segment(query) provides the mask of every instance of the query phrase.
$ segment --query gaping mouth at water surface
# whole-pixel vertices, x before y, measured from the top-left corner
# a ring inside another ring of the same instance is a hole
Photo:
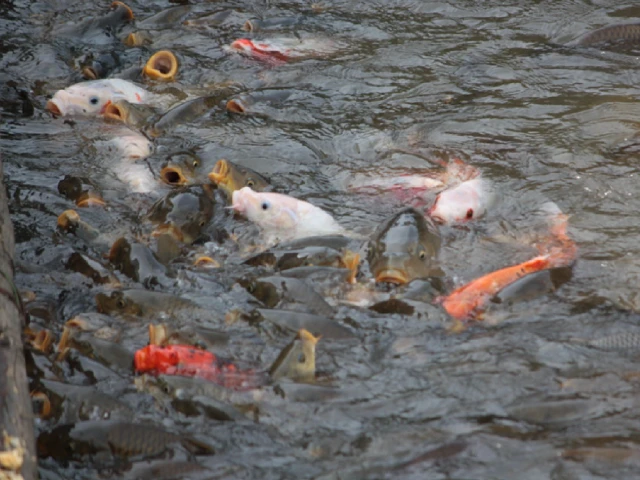
[[[57,104],[51,100],[49,100],[46,105],[45,108],[47,110],[53,115],[56,116],[63,116],[62,112]]]
[[[123,16],[125,20],[133,20],[134,18],[134,14],[132,10],[129,6],[124,3],[120,1],[115,1],[111,4],[111,8],[115,10],[121,9],[123,13]]]
[[[229,173],[229,165],[225,159],[221,159],[216,163],[211,171],[208,175],[208,177],[212,183],[219,184],[224,184]]]
[[[78,226],[80,220],[80,216],[76,211],[72,210],[67,210],[60,214],[57,220],[57,227],[64,231],[68,231]]]
[[[178,61],[175,55],[171,52],[167,50],[156,52],[156,53],[149,58],[143,70],[145,75],[152,79],[164,81],[170,81],[174,80],[178,70]]]
[[[243,100],[239,99],[232,99],[227,102],[226,107],[227,111],[234,113],[243,114],[247,112],[247,106]]]
[[[391,283],[395,284],[400,285],[408,283],[409,279],[405,272],[398,269],[386,269],[381,271],[376,275],[375,279],[377,283]]]
[[[112,103],[108,103],[104,108],[102,114],[106,119],[114,120],[120,122],[125,122],[128,116],[124,108],[119,105]]]
[[[166,183],[170,185],[186,185],[189,181],[180,168],[175,166],[166,166],[161,170],[160,175],[161,179]]]

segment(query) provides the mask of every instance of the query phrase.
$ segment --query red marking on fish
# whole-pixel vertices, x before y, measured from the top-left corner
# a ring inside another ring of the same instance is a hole
[[[291,53],[289,49],[284,48],[278,49],[272,45],[265,43],[255,43],[249,39],[243,38],[235,41],[231,44],[231,48],[263,61],[274,64],[285,63],[290,59]]]
[[[139,93],[135,93],[136,100],[141,103],[142,103],[142,98],[140,94]]]
[[[166,346],[148,345],[135,352],[134,359],[135,370],[139,373],[144,373],[174,375],[203,378],[228,388],[241,389],[254,388],[262,383],[261,377],[253,371],[240,371],[234,364],[219,358],[213,353],[187,345],[170,345]]]
[[[111,100],[108,100],[103,106],[100,111],[100,114],[104,114],[104,111],[105,113],[107,107],[112,103]]]
[[[452,317],[458,320],[467,320],[475,318],[481,313],[489,299],[509,285],[528,274],[551,268],[555,266],[548,255],[536,257],[528,261],[492,272],[477,279],[457,289],[446,297],[437,300]]]

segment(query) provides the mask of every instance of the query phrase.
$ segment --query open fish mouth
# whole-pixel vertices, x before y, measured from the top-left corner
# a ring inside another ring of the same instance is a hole
[[[143,70],[144,74],[153,79],[165,81],[173,81],[178,71],[178,61],[175,55],[171,52],[167,50],[163,50],[157,52],[149,58]]]
[[[133,20],[134,18],[134,14],[132,10],[129,6],[124,3],[120,1],[115,1],[111,4],[111,8],[115,10],[116,9],[120,8],[124,10],[125,15],[124,16],[125,20]]]
[[[170,185],[186,185],[189,181],[180,168],[172,166],[167,166],[162,169],[160,173],[161,179],[166,183]]]
[[[232,99],[227,102],[226,107],[227,111],[234,113],[243,114],[247,112],[247,107],[245,103],[240,99]]]
[[[105,118],[121,122],[125,122],[126,118],[127,118],[125,110],[118,105],[113,103],[108,103],[104,108],[102,114]]]
[[[222,159],[216,163],[211,171],[208,175],[209,180],[216,184],[220,184],[224,182],[229,173],[229,166],[226,160]]]
[[[409,279],[406,273],[398,269],[386,269],[381,271],[376,275],[375,279],[377,283],[391,283],[400,285],[408,283]]]
[[[63,114],[61,110],[57,104],[51,100],[50,99],[47,103],[45,108],[52,114],[55,116],[62,116]]]

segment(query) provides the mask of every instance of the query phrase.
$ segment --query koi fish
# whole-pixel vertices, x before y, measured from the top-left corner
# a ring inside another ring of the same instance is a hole
[[[338,44],[329,40],[313,39],[281,38],[269,40],[255,41],[245,38],[241,38],[231,43],[227,50],[235,51],[259,60],[274,64],[282,64],[291,60],[330,55],[335,52],[339,48]]]
[[[134,363],[136,372],[185,376],[202,378],[223,386],[227,388],[238,389],[248,389],[253,388],[263,383],[262,377],[253,371],[240,371],[234,364],[219,358],[213,353],[187,345],[171,345],[165,346],[149,345],[137,351],[134,356]]]
[[[466,222],[481,217],[486,211],[488,206],[493,199],[493,195],[490,191],[487,181],[480,176],[471,180],[465,181],[454,187],[446,190],[438,194],[433,205],[428,211],[428,215],[437,223],[448,225]]]
[[[126,100],[131,103],[144,103],[148,101],[152,94],[135,84],[121,79],[104,79],[84,82],[72,85],[66,89],[57,91],[51,99],[46,103],[46,109],[55,116],[80,115],[88,116],[102,114],[107,105],[118,100]]]
[[[239,190],[234,191],[232,195],[232,208],[237,212],[245,216],[269,234],[274,234],[280,241],[309,236],[343,233],[344,229],[339,225],[329,213],[307,202],[282,194],[267,192],[255,192],[249,187],[244,187]]]
[[[525,276],[540,271],[555,268],[570,266],[577,256],[577,246],[566,234],[568,216],[561,214],[557,214],[552,218],[551,239],[537,247],[542,254],[525,262],[498,270],[485,275],[457,289],[450,294],[443,298],[436,299],[436,303],[441,303],[444,309],[456,320],[480,319],[482,312],[488,301],[503,289]]]

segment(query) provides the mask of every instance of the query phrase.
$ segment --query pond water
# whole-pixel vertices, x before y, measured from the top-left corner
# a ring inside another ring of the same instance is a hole
[[[256,388],[253,413],[228,419],[186,387],[186,400],[177,403],[170,394],[137,387],[129,356],[148,343],[147,324],[173,320],[161,312],[135,318],[97,317],[118,334],[108,357],[74,349],[63,359],[55,352],[28,351],[31,390],[47,392],[58,410],[38,421],[40,478],[443,478],[557,479],[640,478],[637,342],[629,349],[590,348],[579,341],[621,333],[628,341],[638,334],[640,260],[637,181],[640,46],[577,47],[578,37],[605,25],[635,21],[640,10],[633,2],[572,0],[479,2],[475,1],[328,0],[321,3],[262,1],[195,2],[174,19],[152,17],[177,3],[130,1],[136,19],[119,26],[79,32],[79,22],[107,15],[109,2],[0,0],[0,148],[16,238],[16,283],[28,301],[32,330],[48,329],[57,343],[69,318],[97,313],[94,295],[124,288],[147,288],[191,299],[216,317],[205,325],[229,337],[213,348],[218,354],[255,370],[266,370],[296,333],[266,322],[247,321],[261,305],[236,282],[241,278],[268,274],[261,268],[240,263],[261,242],[256,228],[226,208],[221,193],[205,189],[215,202],[193,244],[180,244],[180,252],[152,283],[127,277],[105,258],[117,237],[159,248],[147,215],[152,205],[175,190],[158,179],[163,164],[179,151],[198,156],[199,179],[222,157],[266,175],[275,189],[322,207],[350,232],[364,259],[366,242],[383,220],[405,204],[394,193],[349,188],[353,179],[383,179],[393,174],[442,169],[437,160],[457,157],[479,169],[498,197],[484,217],[460,226],[442,226],[440,259],[447,291],[481,275],[534,257],[539,207],[550,200],[569,216],[569,234],[579,246],[579,258],[551,292],[524,301],[491,305],[486,321],[457,334],[449,333],[447,313],[429,302],[419,302],[413,311],[378,313],[345,300],[395,292],[373,285],[363,259],[357,286],[311,283],[335,310],[334,319],[354,334],[348,338],[321,337],[317,347],[318,386],[287,383]],[[258,98],[257,114],[227,114],[224,95],[203,115],[183,121],[151,141],[154,151],[145,161],[125,162],[110,142],[126,134],[122,127],[99,118],[53,117],[44,107],[55,92],[79,81],[82,58],[113,52],[120,64],[113,77],[164,49],[173,50],[181,65],[174,83],[148,82],[146,89],[183,98],[207,95],[225,81]],[[91,441],[69,440],[61,426],[120,420],[152,424],[185,438],[195,437],[215,447],[215,454],[196,454],[180,445],[158,456],[109,456],[95,446],[98,427],[89,425]],[[244,37],[258,39],[293,37],[335,43],[334,54],[270,65],[226,50],[227,44]],[[78,208],[57,186],[68,175],[79,177],[105,200],[105,207]],[[57,216],[71,208],[101,233],[91,241],[57,230]],[[127,48],[121,39],[139,29],[150,34],[151,44]],[[76,253],[93,262],[100,275],[87,278],[70,259]],[[247,19],[277,20],[272,27],[250,34],[241,29]],[[212,256],[222,267],[203,270],[192,265],[198,255]],[[261,92],[284,100],[259,105]],[[60,393],[64,386],[87,387],[79,393]]]

